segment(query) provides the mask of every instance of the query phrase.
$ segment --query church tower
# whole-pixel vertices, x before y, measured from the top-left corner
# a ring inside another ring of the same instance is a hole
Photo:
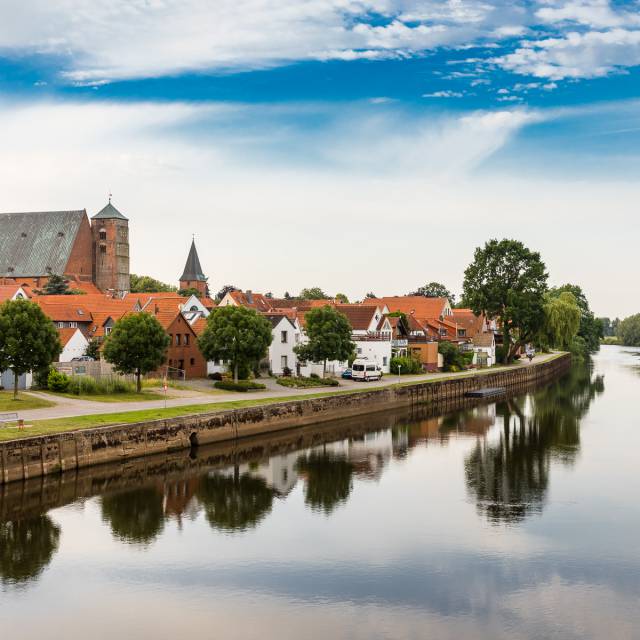
[[[93,280],[96,286],[104,292],[111,291],[120,297],[130,290],[129,241],[128,219],[114,207],[110,198],[108,204],[91,219],[91,225],[93,244]]]
[[[192,240],[192,244],[188,256],[182,276],[180,278],[180,290],[189,289],[194,289],[198,291],[202,297],[209,297],[207,281],[208,280],[202,272],[202,268],[199,259],[195,244],[195,240]]]

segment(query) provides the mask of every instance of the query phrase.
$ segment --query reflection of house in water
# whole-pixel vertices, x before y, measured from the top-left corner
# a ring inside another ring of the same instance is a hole
[[[200,478],[196,476],[164,483],[164,492],[163,509],[166,517],[175,517],[180,524],[183,516],[192,521],[197,517],[199,511],[199,505],[196,495],[200,482]]]

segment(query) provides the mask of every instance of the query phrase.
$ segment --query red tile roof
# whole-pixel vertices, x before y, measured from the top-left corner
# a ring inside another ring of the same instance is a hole
[[[80,329],[76,328],[59,328],[57,329],[59,336],[63,349],[69,341],[75,334]]]
[[[386,305],[390,312],[401,312],[408,316],[414,316],[419,319],[438,318],[442,315],[444,310],[448,303],[447,298],[429,298],[421,296],[393,296],[391,297],[373,298],[367,299],[366,304],[377,304],[381,306]]]

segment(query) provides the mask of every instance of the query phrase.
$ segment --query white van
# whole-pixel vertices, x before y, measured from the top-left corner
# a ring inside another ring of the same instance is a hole
[[[351,368],[353,372],[351,376],[353,380],[360,380],[364,381],[375,380],[381,380],[383,373],[381,367],[365,358],[359,358],[354,361]]]

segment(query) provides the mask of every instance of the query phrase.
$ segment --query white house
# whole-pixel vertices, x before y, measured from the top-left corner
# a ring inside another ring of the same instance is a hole
[[[483,333],[479,333],[473,337],[473,347],[474,355],[472,363],[478,367],[491,366],[496,363],[495,342],[495,334],[492,332],[487,332]]]
[[[280,376],[286,368],[295,374],[297,362],[297,357],[294,351],[294,347],[300,342],[300,332],[296,323],[283,314],[265,314],[265,317],[271,322],[272,328],[272,341],[268,351],[269,370],[276,376]]]
[[[76,328],[64,328],[58,329],[61,344],[63,348],[58,360],[60,362],[71,362],[74,358],[84,356],[89,342],[80,329]]]

